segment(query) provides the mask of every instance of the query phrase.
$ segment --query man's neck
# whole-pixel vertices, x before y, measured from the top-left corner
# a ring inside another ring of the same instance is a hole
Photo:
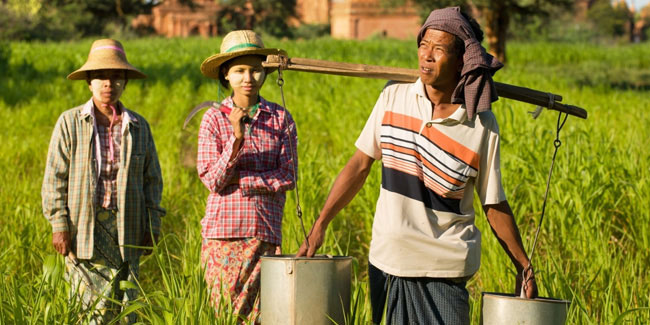
[[[99,103],[93,99],[95,115],[97,122],[103,125],[110,125],[110,121],[113,120],[113,111],[109,105],[101,103]],[[119,119],[121,115],[121,110],[118,104],[114,102],[113,106],[115,109],[115,113]]]
[[[429,85],[425,85],[425,92],[429,100],[432,104],[432,115],[431,119],[445,118],[451,115],[459,106],[459,104],[454,104],[451,102],[453,91],[455,89],[442,89],[434,87]]]

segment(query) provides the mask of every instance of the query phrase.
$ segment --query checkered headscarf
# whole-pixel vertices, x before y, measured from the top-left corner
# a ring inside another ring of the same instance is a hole
[[[432,11],[419,31],[417,40],[419,44],[427,29],[436,29],[452,34],[460,38],[465,43],[465,52],[463,56],[463,66],[459,82],[452,95],[452,103],[465,103],[468,116],[471,119],[475,113],[492,109],[490,104],[498,99],[492,76],[503,64],[491,55],[487,53],[478,41],[468,21],[462,15],[459,7],[451,7]]]

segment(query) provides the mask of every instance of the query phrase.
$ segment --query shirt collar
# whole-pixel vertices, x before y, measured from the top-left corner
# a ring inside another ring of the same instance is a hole
[[[467,112],[465,107],[464,104],[461,104],[456,111],[454,111],[451,115],[444,119],[443,120],[442,122],[449,122],[454,121],[458,123],[462,123],[466,121],[467,119]]]
[[[428,99],[424,90],[424,85],[419,77],[412,85],[409,91],[412,94],[423,97],[427,100],[429,100]]]
[[[132,124],[136,126],[138,125],[138,121],[136,117],[118,100],[118,106],[123,112],[122,120],[126,124]],[[90,115],[95,120],[94,107],[93,101],[91,97],[91,99],[85,103],[81,111],[80,116],[82,118],[86,118]]]
[[[447,117],[443,119],[437,119],[430,122],[443,124],[452,123],[464,123],[467,119],[467,114],[466,109],[464,104],[461,104],[456,111]],[[421,97],[425,100],[430,103],[425,91],[424,85],[419,77],[412,85],[409,91],[413,95]]]
[[[268,101],[261,96],[259,96],[260,100],[260,105],[259,109],[260,111],[271,112],[271,109]],[[235,105],[232,96],[228,96],[221,104],[234,109]]]

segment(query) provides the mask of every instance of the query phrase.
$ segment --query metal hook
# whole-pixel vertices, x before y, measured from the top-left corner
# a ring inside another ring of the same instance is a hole
[[[538,105],[534,111],[530,111],[527,113],[531,114],[533,119],[537,119],[542,112],[544,108],[543,106],[539,105]],[[552,109],[554,102],[554,95],[552,94],[547,92],[547,93],[549,100],[547,106],[548,109]]]
[[[302,216],[303,215],[300,203],[298,186],[298,182],[296,168],[297,154],[297,150],[293,151],[293,146],[291,140],[291,136],[289,128],[287,126],[287,135],[289,140],[290,150],[292,156],[292,160],[291,164],[293,177],[295,185],[295,190],[294,190],[296,202],[296,214],[300,222],[303,233],[308,250],[309,248],[308,234],[307,235]],[[277,84],[280,88],[281,97],[282,101],[282,105],[286,111],[287,110],[285,98],[283,90],[284,81],[282,77],[282,71],[285,66],[286,68],[286,62],[287,58],[281,56],[282,64],[278,68],[278,73]],[[287,112],[284,115],[284,121],[285,127],[287,124]]]

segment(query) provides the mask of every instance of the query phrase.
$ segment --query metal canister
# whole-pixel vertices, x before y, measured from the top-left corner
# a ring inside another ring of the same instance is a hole
[[[570,304],[569,301],[559,299],[538,297],[534,299],[527,299],[508,294],[483,292],[482,297],[481,323],[485,325],[507,324],[530,325],[556,325],[565,324]]]
[[[320,255],[310,258],[301,257],[297,258],[293,255],[262,256],[260,298],[261,320],[264,325],[286,324],[310,324],[315,325],[324,324],[345,324],[345,319],[349,316],[350,304],[351,268],[352,257],[346,256],[328,256]]]

